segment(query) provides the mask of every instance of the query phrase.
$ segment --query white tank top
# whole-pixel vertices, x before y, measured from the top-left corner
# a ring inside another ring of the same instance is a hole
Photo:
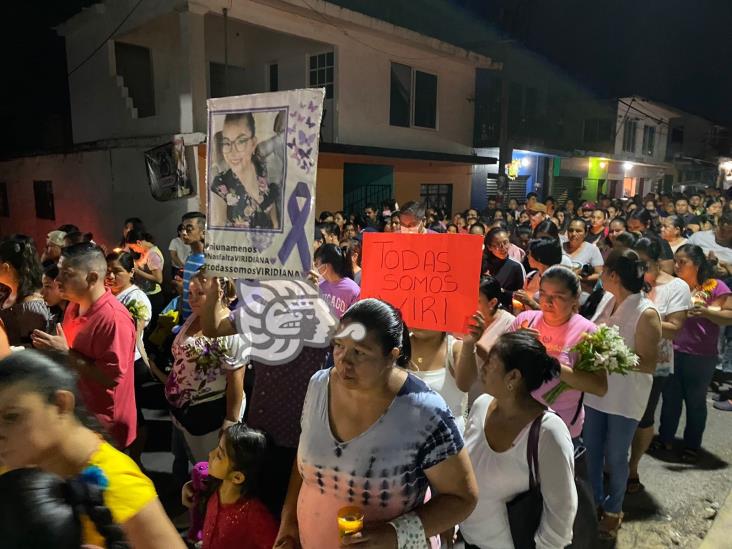
[[[413,374],[425,382],[430,388],[441,396],[445,401],[455,418],[456,424],[461,434],[463,433],[465,426],[465,418],[468,401],[468,394],[461,391],[457,386],[453,374],[450,370],[454,371],[453,356],[453,346],[456,340],[452,335],[447,334],[447,347],[444,367],[436,370],[426,371],[409,371]]]
[[[650,373],[632,372],[626,375],[612,374],[608,376],[608,390],[605,396],[601,397],[587,393],[584,401],[585,405],[597,410],[610,414],[618,415],[639,421],[643,417],[654,378]],[[650,308],[656,310],[654,304],[642,294],[638,293],[627,297],[614,313],[611,312],[612,307],[608,306],[596,323],[617,327],[626,344],[631,350],[635,350],[635,337],[639,319],[645,310]]]

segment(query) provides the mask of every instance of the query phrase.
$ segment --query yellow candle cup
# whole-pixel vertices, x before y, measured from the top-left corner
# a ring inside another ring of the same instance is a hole
[[[364,514],[361,508],[356,506],[347,506],[342,508],[338,512],[337,519],[338,525],[339,537],[342,538],[347,535],[352,535],[361,531],[363,527]]]

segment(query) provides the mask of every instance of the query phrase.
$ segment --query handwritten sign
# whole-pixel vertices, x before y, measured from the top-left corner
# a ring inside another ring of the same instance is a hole
[[[483,238],[478,235],[440,234],[364,233],[363,245],[361,298],[370,297],[380,298],[399,308],[408,327],[465,333],[468,319],[475,313],[477,306]]]

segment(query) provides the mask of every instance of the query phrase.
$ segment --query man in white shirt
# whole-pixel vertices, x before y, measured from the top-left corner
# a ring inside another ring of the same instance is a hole
[[[718,226],[715,230],[697,232],[689,237],[688,243],[697,245],[701,247],[708,256],[711,252],[717,258],[720,264],[728,273],[732,274],[732,241],[732,212],[728,211],[721,216]]]

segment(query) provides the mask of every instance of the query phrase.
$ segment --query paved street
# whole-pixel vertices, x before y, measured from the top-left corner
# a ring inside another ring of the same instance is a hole
[[[712,407],[711,392],[708,396],[709,415],[704,440],[705,451],[698,465],[690,466],[678,461],[663,461],[648,455],[641,462],[641,480],[646,488],[646,492],[627,496],[625,502],[625,522],[620,532],[617,544],[618,549],[663,549],[671,547],[693,548],[698,546],[711,525],[718,509],[724,502],[732,486],[732,413],[719,411]]]

